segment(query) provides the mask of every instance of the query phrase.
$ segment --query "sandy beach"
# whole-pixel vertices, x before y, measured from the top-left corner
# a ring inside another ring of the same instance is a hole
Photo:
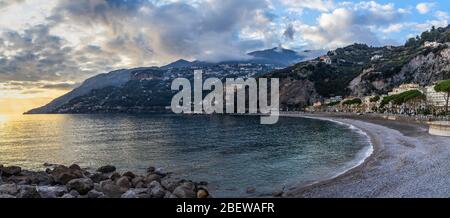
[[[342,115],[320,115],[291,114],[283,116],[295,116],[319,118],[327,118],[352,125],[364,131],[370,138],[374,147],[374,153],[362,164],[335,178],[316,183],[310,186],[293,188],[285,193],[284,197],[293,197],[316,198],[326,197],[337,198],[341,197],[348,198],[371,198],[398,197],[402,198],[415,197],[450,197],[450,138],[429,135],[427,126],[420,124],[402,121],[395,121],[358,116]]]

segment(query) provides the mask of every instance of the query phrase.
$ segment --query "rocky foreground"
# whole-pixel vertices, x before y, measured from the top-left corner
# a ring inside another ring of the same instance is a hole
[[[171,173],[167,173],[160,169],[149,167],[146,175],[138,175],[132,172],[126,172],[122,174],[116,172],[116,167],[110,165],[101,167],[94,172],[90,172],[75,164],[68,167],[63,165],[43,164],[48,168],[44,171],[34,171],[24,170],[17,166],[6,166],[0,165],[0,198],[207,198],[211,197],[208,191],[206,182],[200,182],[198,183],[187,180],[174,178]]]

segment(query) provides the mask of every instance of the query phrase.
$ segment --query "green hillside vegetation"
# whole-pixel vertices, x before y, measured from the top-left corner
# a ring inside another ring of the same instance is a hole
[[[424,94],[418,90],[411,90],[409,91],[403,92],[399,94],[388,96],[384,97],[381,103],[381,107],[383,107],[391,102],[397,105],[400,105],[413,99],[424,97]]]
[[[370,102],[378,102],[380,100],[380,96],[377,96],[370,98]]]
[[[356,104],[358,105],[362,104],[362,100],[358,98],[354,98],[356,99],[347,100],[343,102],[343,105],[352,105]]]

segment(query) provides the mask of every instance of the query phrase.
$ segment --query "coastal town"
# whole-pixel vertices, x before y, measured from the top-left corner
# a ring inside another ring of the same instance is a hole
[[[373,95],[361,97],[349,96],[334,96],[317,101],[305,109],[308,112],[335,112],[358,113],[378,113],[391,114],[414,115],[428,115],[436,117],[443,117],[448,119],[448,107],[449,95],[448,91],[437,89],[435,87],[439,85],[448,87],[450,80],[443,80],[428,86],[422,86],[412,83],[402,84],[386,94],[380,95]]]

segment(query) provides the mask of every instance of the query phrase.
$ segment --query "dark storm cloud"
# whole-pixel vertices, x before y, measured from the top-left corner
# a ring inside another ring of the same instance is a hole
[[[40,86],[40,88],[45,89],[50,89],[63,90],[67,90],[72,89],[79,85],[80,84],[68,83],[56,83],[52,84],[45,84]]]
[[[294,40],[295,30],[292,24],[289,24],[285,31],[284,30],[283,36],[287,39],[291,41]]]
[[[196,6],[187,3],[179,2],[156,5],[148,1],[124,1],[82,0],[80,1],[64,1],[55,10],[55,14],[52,18],[55,22],[68,21],[90,26],[101,25],[109,29],[111,35],[109,41],[101,47],[106,50],[119,50],[130,55],[148,58],[162,57],[188,57],[192,58],[216,60],[232,58],[237,56],[241,57],[249,47],[259,43],[245,41],[239,38],[239,32],[243,27],[252,26],[261,27],[265,25],[254,18],[261,17],[272,19],[264,11],[269,6],[265,0],[250,0],[246,1],[234,0],[221,1],[216,0],[201,2]]]
[[[84,56],[101,52],[98,48],[94,53],[91,47],[76,51],[71,47],[66,45],[67,43],[64,39],[50,34],[48,26],[43,25],[39,25],[25,30],[21,33],[13,31],[3,32],[0,36],[0,80],[5,81],[38,81],[43,80],[50,81],[75,80],[84,75],[95,73],[92,71],[86,71],[79,68],[90,62],[87,59],[83,62],[79,62]],[[110,56],[109,59],[114,62],[114,56]],[[94,70],[98,70],[96,67]]]

